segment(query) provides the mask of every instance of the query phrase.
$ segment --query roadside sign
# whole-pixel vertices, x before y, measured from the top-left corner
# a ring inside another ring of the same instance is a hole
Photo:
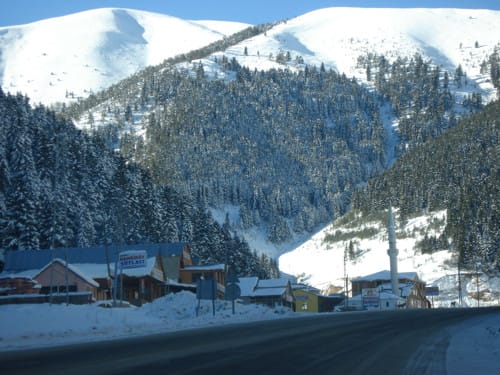
[[[241,291],[240,287],[236,284],[234,283],[230,283],[232,284],[228,284],[225,289],[225,299],[229,301],[232,301],[240,297],[241,295]]]
[[[212,300],[212,312],[215,317],[215,302],[217,295],[217,281],[213,279],[197,279],[197,290],[196,295],[197,293],[198,304],[196,310],[196,316],[198,316],[200,307],[200,303],[202,299],[205,300]]]
[[[439,296],[439,287],[437,286],[432,286],[430,287],[426,287],[425,290],[425,295],[428,296]]]
[[[216,300],[217,284],[216,280],[210,279],[199,279],[197,282],[197,299],[200,300]]]
[[[378,307],[380,302],[380,298],[377,296],[365,296],[367,297],[363,297],[363,306],[368,307]]]
[[[380,293],[378,288],[363,288],[362,291],[362,300],[363,306],[368,307],[378,307],[380,303],[380,297],[379,295]]]
[[[146,267],[147,263],[147,252],[144,250],[138,250],[136,251],[127,251],[119,253],[119,264],[122,269]]]

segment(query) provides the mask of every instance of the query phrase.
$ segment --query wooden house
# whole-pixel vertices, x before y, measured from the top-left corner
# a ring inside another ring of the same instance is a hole
[[[202,278],[205,279],[211,279],[216,281],[220,290],[225,284],[225,264],[215,264],[213,265],[202,265],[194,266],[196,265],[188,266],[184,267],[180,272],[181,282],[189,284],[196,284],[197,281]]]
[[[37,294],[40,292],[41,286],[38,282],[31,277],[20,274],[16,276],[12,275],[5,275],[0,278],[0,295],[14,295],[33,294]]]
[[[60,262],[52,263],[56,259],[65,259],[63,263],[78,271],[72,273],[83,275],[97,283],[96,290],[91,292],[95,299],[111,299],[113,295],[113,286],[116,285],[117,297],[138,305],[162,296],[168,291],[166,281],[171,280],[181,284],[181,270],[193,264],[189,247],[186,243],[167,244],[163,243],[120,246],[104,246],[88,248],[74,248],[27,251],[7,251],[5,258],[5,268],[0,276],[14,277],[21,274],[28,277],[42,277],[46,288],[45,272],[40,276],[41,271],[48,265],[59,272]],[[139,267],[121,269],[119,261],[120,254],[132,251],[145,251],[147,260]],[[57,280],[58,291],[66,282],[61,284]]]
[[[295,309],[295,298],[290,280],[285,278],[269,279],[259,279],[255,277],[249,278],[240,278],[241,299],[247,303],[265,304],[271,307],[278,306],[286,306]]]
[[[92,278],[84,273],[75,266],[67,263],[59,258],[55,258],[32,277],[41,285],[40,293],[45,294],[53,293],[54,294],[60,294],[68,292],[72,293],[87,292],[90,298],[89,301],[98,299],[98,292],[99,284]]]

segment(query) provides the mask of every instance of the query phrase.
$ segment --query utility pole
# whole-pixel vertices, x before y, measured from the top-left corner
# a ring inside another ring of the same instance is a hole
[[[461,277],[460,259],[460,255],[459,257],[458,264],[458,286],[459,302],[459,306],[462,307],[462,294]]]
[[[65,249],[65,272],[66,296],[66,306],[70,305],[69,304],[69,288],[68,269],[68,264],[67,253],[67,249]]]
[[[476,273],[476,278],[477,296],[477,306],[479,309],[480,305],[480,295],[479,278],[478,262],[476,259],[475,263]]]
[[[50,278],[49,297],[49,306],[52,306],[53,300],[53,290],[54,270],[54,249],[52,245],[50,250],[51,252],[51,263]],[[51,241],[53,244],[53,237]]]
[[[346,245],[344,252],[344,272],[345,292],[345,301],[344,305],[347,311],[349,303],[348,298],[349,300],[348,293],[348,289],[349,291],[348,284],[347,265],[348,251],[348,245]]]

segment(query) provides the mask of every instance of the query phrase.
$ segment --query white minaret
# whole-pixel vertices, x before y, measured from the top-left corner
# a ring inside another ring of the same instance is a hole
[[[393,294],[400,296],[398,278],[397,259],[398,251],[396,247],[396,238],[395,234],[394,223],[391,204],[389,205],[388,230],[389,248],[388,253],[390,260],[391,283],[392,289]]]

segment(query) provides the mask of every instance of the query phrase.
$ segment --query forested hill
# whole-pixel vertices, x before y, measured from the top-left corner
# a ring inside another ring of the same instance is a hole
[[[287,70],[252,71],[224,58],[219,61],[225,75],[234,75],[235,79],[230,81],[208,78],[201,64],[193,71],[181,71],[175,67],[150,68],[86,100],[66,109],[65,114],[79,118],[79,123],[104,136],[112,146],[121,137],[120,150],[124,156],[137,162],[149,170],[156,181],[203,200],[210,207],[223,208],[229,205],[238,211],[238,221],[231,223],[243,229],[261,226],[267,230],[267,239],[276,244],[289,240],[296,233],[310,231],[347,211],[352,193],[356,186],[387,167],[396,153],[423,143],[455,124],[454,106],[460,110],[464,106],[456,105],[444,72],[417,54],[413,59],[400,59],[390,64],[383,56],[369,56],[359,61],[371,70],[378,91],[371,91],[353,79],[323,67],[307,67],[297,73]],[[400,116],[399,133],[395,133],[392,121]],[[471,111],[481,107],[480,100],[472,106],[465,103]]]
[[[102,139],[85,134],[43,107],[31,108],[26,97],[7,95],[0,91],[0,248],[7,250],[42,249],[65,247],[84,247],[106,243],[125,244],[186,241],[191,244],[194,255],[200,257],[201,262],[227,262],[235,267],[239,275],[252,275],[271,276],[275,268],[270,260],[251,251],[248,244],[230,232],[228,227],[220,225],[212,219],[202,201],[195,201],[167,186],[156,185],[147,173],[107,148]]]
[[[480,260],[484,271],[500,270],[500,166],[499,155],[500,133],[500,101],[495,101],[476,114],[464,117],[457,126],[431,141],[410,151],[397,161],[393,167],[381,175],[370,180],[365,188],[356,192],[353,197],[353,207],[368,213],[386,208],[389,201],[399,208],[403,218],[415,213],[446,209],[448,218],[445,233],[442,238],[427,238],[427,250],[440,249],[450,246],[457,251],[463,264],[474,267],[476,262]]]
[[[123,154],[147,168],[157,181],[203,200],[211,207],[233,206],[239,210],[239,226],[243,229],[261,225],[268,228],[268,239],[276,243],[290,239],[292,232],[312,231],[316,226],[346,212],[350,195],[356,184],[366,180],[386,164],[386,131],[380,117],[377,97],[355,81],[335,72],[313,67],[297,74],[286,70],[251,71],[233,62],[226,67],[235,71],[236,79],[230,82],[206,79],[201,65],[194,76],[176,69],[151,71],[150,75],[143,74],[139,82],[124,82],[111,90],[99,95],[109,98],[99,107],[94,109],[93,119],[106,117],[110,107],[124,110],[105,131],[119,134],[121,128],[129,126],[138,112],[143,116],[139,125],[145,130],[134,135],[126,134],[122,137],[120,150]]]

